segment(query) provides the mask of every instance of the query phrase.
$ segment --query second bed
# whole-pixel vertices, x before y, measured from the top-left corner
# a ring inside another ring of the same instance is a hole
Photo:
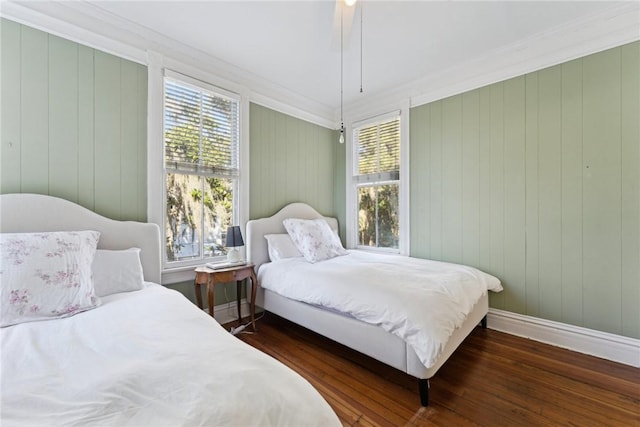
[[[256,305],[380,361],[419,379],[419,387],[422,405],[428,405],[429,380],[473,329],[480,323],[486,326],[486,315],[488,311],[488,290],[502,291],[499,280],[472,267],[400,256],[376,254],[362,251],[345,251],[340,247],[335,248],[335,254],[314,259],[315,251],[327,251],[332,245],[313,241],[309,246],[312,262],[309,262],[309,252],[298,253],[282,221],[289,220],[323,220],[336,233],[337,220],[323,216],[306,204],[294,203],[286,206],[273,216],[251,221],[247,224],[247,242],[248,260],[256,265],[260,287],[257,294]],[[310,233],[303,234],[303,241]]]

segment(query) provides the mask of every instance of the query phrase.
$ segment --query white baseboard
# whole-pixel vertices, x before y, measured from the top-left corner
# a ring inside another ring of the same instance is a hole
[[[222,325],[233,321],[237,320],[237,303],[235,300],[225,304],[215,305],[214,310],[214,317],[217,322]],[[250,316],[250,308],[249,304],[244,297],[241,301],[241,314],[242,318]],[[206,307],[202,310],[206,313],[209,314],[208,308]]]
[[[527,338],[574,351],[591,355],[609,360],[636,367],[640,367],[640,340],[636,339],[547,320],[496,309],[490,307],[488,315],[488,327],[491,329]]]

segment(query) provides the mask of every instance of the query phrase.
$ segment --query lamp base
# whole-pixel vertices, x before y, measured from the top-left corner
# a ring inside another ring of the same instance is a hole
[[[227,261],[230,262],[237,262],[241,261],[240,253],[237,249],[233,248],[228,251],[227,256]]]

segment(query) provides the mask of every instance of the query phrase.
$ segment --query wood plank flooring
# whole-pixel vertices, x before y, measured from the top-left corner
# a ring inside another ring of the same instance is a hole
[[[640,369],[627,366],[487,329],[476,328],[431,380],[430,404],[427,408],[420,405],[417,379],[269,313],[258,322],[258,334],[238,334],[240,339],[272,356],[299,373],[315,386],[335,411],[345,426],[590,426],[640,426]]]

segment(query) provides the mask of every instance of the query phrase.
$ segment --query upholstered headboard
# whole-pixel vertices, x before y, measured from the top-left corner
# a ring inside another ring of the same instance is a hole
[[[297,202],[287,205],[272,216],[259,219],[251,220],[247,223],[246,231],[247,237],[246,247],[247,253],[247,260],[255,264],[256,272],[261,265],[269,261],[267,242],[264,236],[268,234],[287,233],[282,221],[288,218],[309,219],[324,218],[335,232],[339,229],[337,219],[330,217],[325,217],[310,206],[304,203]]]
[[[161,277],[160,233],[157,225],[153,224],[130,221],[117,221],[102,216],[70,201],[50,196],[33,194],[5,194],[0,196],[0,232],[10,233],[27,232],[95,230],[101,233],[97,248],[116,250],[137,247],[141,249],[141,260],[146,281],[160,283]]]

